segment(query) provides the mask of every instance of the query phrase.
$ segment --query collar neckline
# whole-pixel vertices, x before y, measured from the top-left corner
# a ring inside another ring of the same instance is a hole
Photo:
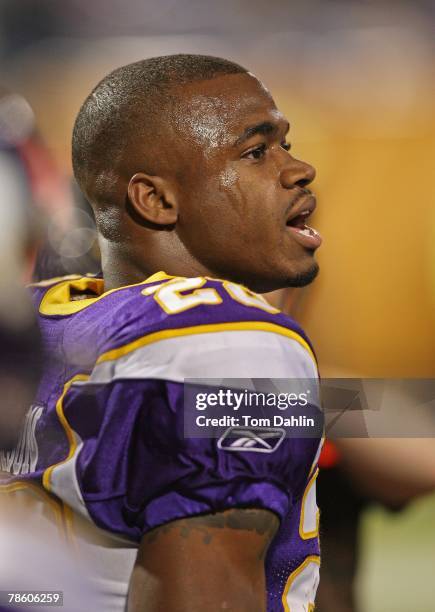
[[[49,288],[41,301],[39,308],[40,314],[47,316],[65,316],[77,313],[92,305],[98,301],[115,292],[131,287],[153,283],[158,281],[169,280],[175,278],[161,271],[152,275],[142,282],[120,287],[104,292],[104,279],[100,278],[90,277],[69,276],[62,279],[53,279],[54,285]],[[80,299],[72,299],[72,293],[95,293],[95,297]],[[33,286],[47,286],[51,281],[43,281],[42,283],[36,284]]]

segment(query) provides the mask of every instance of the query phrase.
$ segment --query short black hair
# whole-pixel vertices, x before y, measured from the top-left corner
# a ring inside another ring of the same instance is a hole
[[[136,136],[152,138],[158,136],[158,127],[165,115],[164,110],[173,88],[191,82],[211,79],[220,75],[246,73],[246,69],[235,63],[225,59],[211,56],[188,54],[178,54],[150,58],[126,65],[116,69],[102,79],[85,100],[79,112],[74,125],[72,143],[72,160],[75,177],[81,188],[91,201],[97,199],[107,191],[104,187],[107,176],[112,176],[123,157],[123,153]],[[88,192],[97,185],[96,193]]]

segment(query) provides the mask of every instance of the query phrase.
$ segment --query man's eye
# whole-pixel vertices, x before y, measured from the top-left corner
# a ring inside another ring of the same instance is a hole
[[[254,149],[252,149],[243,155],[243,158],[248,159],[252,159],[257,160],[261,159],[264,155],[266,151],[266,145],[262,144]]]
[[[282,142],[284,143],[281,143],[281,146],[284,150],[289,151],[291,148],[291,144],[286,142]]]

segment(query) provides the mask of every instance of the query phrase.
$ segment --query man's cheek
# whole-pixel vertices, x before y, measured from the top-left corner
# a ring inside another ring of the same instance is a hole
[[[222,190],[234,190],[235,187],[239,180],[239,175],[237,171],[233,168],[227,168],[219,174],[219,184]]]

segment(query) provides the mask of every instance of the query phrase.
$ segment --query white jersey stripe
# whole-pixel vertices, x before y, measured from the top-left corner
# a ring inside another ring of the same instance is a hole
[[[101,362],[94,369],[89,381],[77,384],[106,383],[121,379],[163,379],[181,383],[187,378],[251,378],[301,378],[318,379],[317,366],[306,349],[298,342],[275,333],[260,331],[223,331],[218,334],[208,333],[169,338],[139,348],[115,360]]]

